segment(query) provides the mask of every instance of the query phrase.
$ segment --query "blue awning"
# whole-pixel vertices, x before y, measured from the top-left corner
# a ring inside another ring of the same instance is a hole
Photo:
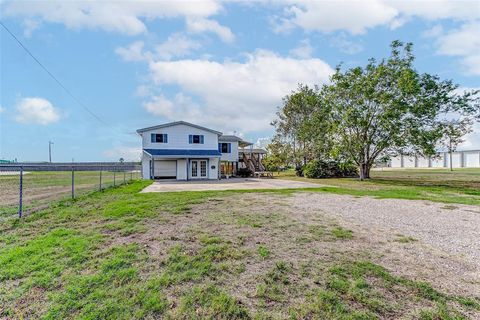
[[[217,150],[210,150],[188,149],[144,149],[144,151],[152,156],[159,156],[172,157],[176,156],[185,157],[221,157],[221,153]]]

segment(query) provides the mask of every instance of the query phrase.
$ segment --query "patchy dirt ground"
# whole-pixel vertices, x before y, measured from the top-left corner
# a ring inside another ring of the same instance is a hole
[[[139,243],[143,246],[151,259],[147,274],[160,273],[172,247],[181,246],[189,256],[200,250],[200,239],[205,235],[218,237],[231,244],[233,250],[242,258],[229,260],[225,267],[229,272],[220,272],[212,281],[229,292],[254,314],[265,312],[270,316],[286,317],[289,310],[306,303],[307,293],[326,281],[322,276],[343,261],[347,266],[350,260],[371,261],[386,268],[392,274],[416,281],[427,281],[435,288],[447,294],[478,297],[480,290],[480,276],[478,260],[474,260],[478,249],[473,241],[480,215],[477,208],[464,206],[446,209],[445,205],[401,200],[382,200],[317,193],[302,192],[291,195],[257,194],[250,193],[210,199],[204,203],[192,206],[189,212],[178,215],[163,216],[144,223],[145,232],[116,238],[115,244]],[[385,318],[410,318],[418,316],[418,310],[426,306],[418,297],[401,297],[402,289],[392,295],[388,288],[378,287],[375,292],[394,305],[395,312],[386,310]],[[170,287],[167,294],[170,301],[178,301],[180,293],[191,284]],[[480,318],[480,312],[470,310],[467,314],[473,318]],[[372,277],[370,286],[375,287],[378,280]],[[467,247],[456,248],[461,243]]]
[[[390,199],[375,199],[368,197],[357,197],[320,193],[297,193],[289,200],[293,211],[297,212],[297,217],[307,223],[316,217],[323,215],[336,219],[342,225],[353,230],[377,255],[377,261],[388,266],[390,270],[419,279],[424,279],[434,283],[439,287],[458,292],[480,293],[480,206],[450,205],[432,202]]]

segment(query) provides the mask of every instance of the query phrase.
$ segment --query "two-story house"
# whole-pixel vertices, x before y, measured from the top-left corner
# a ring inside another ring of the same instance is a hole
[[[206,179],[218,179],[223,175],[234,175],[238,167],[239,155],[238,150],[252,144],[236,136],[230,135],[223,135],[221,132],[183,121],[179,121],[136,130],[142,138],[142,175],[144,179],[172,179],[183,180]]]

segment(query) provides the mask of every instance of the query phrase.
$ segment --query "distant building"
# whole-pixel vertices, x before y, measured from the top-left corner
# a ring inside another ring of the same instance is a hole
[[[439,152],[437,156],[428,158],[416,156],[404,156],[402,155],[391,158],[390,165],[393,168],[446,168],[450,167],[450,154],[447,152]],[[452,153],[452,168],[480,168],[480,150],[465,150],[463,151],[457,151]]]

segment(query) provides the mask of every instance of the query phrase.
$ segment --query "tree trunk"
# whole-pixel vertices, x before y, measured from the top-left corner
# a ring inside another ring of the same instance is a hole
[[[370,167],[368,164],[362,163],[359,167],[359,176],[361,181],[365,180],[370,178]]]
[[[449,160],[450,164],[450,171],[453,171],[452,154],[452,144],[450,139],[449,148],[449,154],[450,162]]]

